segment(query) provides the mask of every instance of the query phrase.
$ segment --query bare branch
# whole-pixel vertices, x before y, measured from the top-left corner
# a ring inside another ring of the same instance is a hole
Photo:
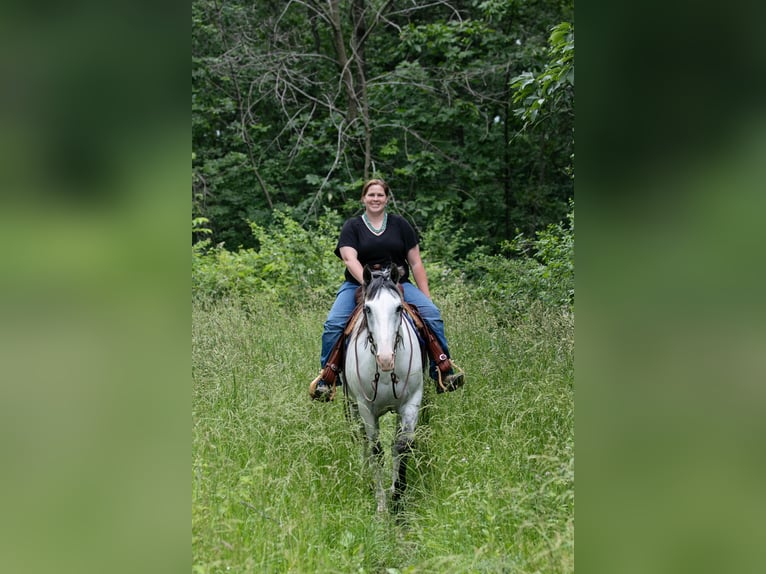
[[[395,123],[385,123],[381,124],[377,124],[377,127],[387,127],[400,129],[413,136],[429,149],[455,165],[459,166],[464,169],[471,169],[468,165],[463,163],[459,160],[450,156],[444,152],[437,146],[414,130],[404,125]]]
[[[344,132],[351,127],[352,124],[346,124],[343,121],[337,125],[338,133],[336,143],[336,154],[332,165],[325,176],[307,211],[306,217],[304,218],[303,225],[306,225],[311,214],[315,211],[324,189],[335,170],[336,169],[341,157],[345,152],[345,141]]]
[[[406,15],[408,16],[418,11],[441,5],[446,7],[453,12],[459,22],[462,24],[463,20],[458,9],[453,6],[448,2],[443,0],[438,0],[429,4],[417,5],[394,12],[389,13],[388,16]]]
[[[270,208],[273,209],[273,203],[267,187],[259,172],[253,151],[253,143],[250,138],[247,129],[246,116],[250,114],[245,112],[244,100],[241,93],[236,67],[230,64],[230,73],[235,90],[235,96],[238,104],[238,108],[240,115],[240,132],[246,148],[252,171],[262,190]],[[222,7],[220,3],[216,0],[215,5],[218,17],[217,22],[222,44],[228,53],[229,49],[225,31],[223,24]]]

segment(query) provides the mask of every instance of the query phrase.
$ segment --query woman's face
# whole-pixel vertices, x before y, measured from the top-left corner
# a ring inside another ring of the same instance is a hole
[[[366,209],[369,213],[376,214],[380,213],[384,210],[388,200],[388,198],[385,193],[383,186],[376,184],[372,184],[367,190],[362,199]]]

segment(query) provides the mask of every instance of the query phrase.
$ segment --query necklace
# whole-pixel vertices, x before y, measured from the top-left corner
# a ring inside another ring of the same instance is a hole
[[[367,227],[374,235],[379,236],[385,232],[387,224],[387,212],[384,212],[384,216],[383,218],[382,225],[378,228],[374,227],[370,221],[365,212],[362,216],[364,222]]]

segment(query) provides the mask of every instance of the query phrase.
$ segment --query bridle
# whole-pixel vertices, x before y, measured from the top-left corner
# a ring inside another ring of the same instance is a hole
[[[398,311],[399,316],[397,326],[395,330],[396,335],[393,347],[393,354],[394,370],[391,371],[391,376],[392,390],[394,398],[398,400],[397,390],[397,386],[399,379],[395,371],[397,349],[403,344],[402,332],[404,316],[404,306],[400,304]],[[377,346],[372,332],[367,321],[367,314],[368,310],[365,306],[365,315],[364,320],[360,326],[360,330],[365,328],[367,332],[367,341],[369,345],[370,351],[375,359],[377,352]],[[363,388],[362,391],[365,399],[369,402],[374,402],[377,397],[379,381],[380,381],[380,370],[377,360],[375,360],[375,374],[371,383],[373,394],[372,398],[368,397]],[[405,392],[408,384],[412,370],[412,354],[411,354],[407,372],[401,392]],[[357,379],[361,382],[362,378],[359,371],[358,348],[355,344],[354,347]],[[406,329],[406,331],[411,349],[413,344],[412,335],[412,329]],[[398,288],[396,290],[399,296],[400,302],[403,303],[403,298]]]

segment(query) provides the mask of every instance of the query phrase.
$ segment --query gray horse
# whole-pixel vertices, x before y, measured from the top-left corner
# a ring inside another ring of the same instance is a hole
[[[350,334],[344,369],[344,389],[351,418],[358,423],[366,439],[365,454],[373,474],[377,510],[382,513],[387,507],[387,496],[383,484],[383,465],[382,450],[379,440],[379,417],[388,412],[397,412],[397,429],[393,447],[393,479],[390,491],[393,500],[398,502],[406,487],[406,459],[411,450],[423,395],[423,355],[415,327],[405,314],[402,296],[397,284],[399,277],[399,269],[395,266],[373,273],[365,266],[362,292],[363,314]]]

